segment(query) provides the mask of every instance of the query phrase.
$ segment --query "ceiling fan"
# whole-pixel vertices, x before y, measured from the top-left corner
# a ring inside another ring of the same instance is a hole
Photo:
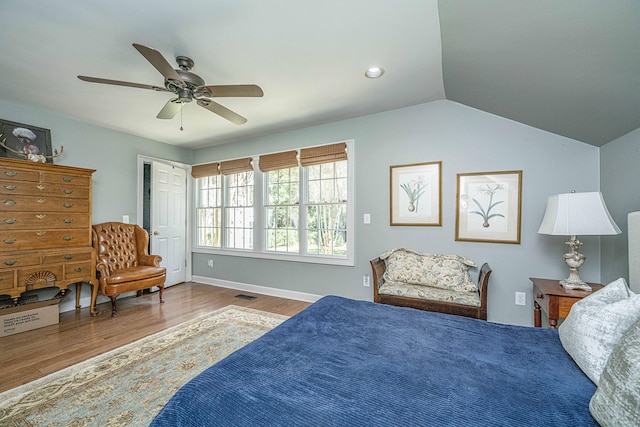
[[[209,99],[216,97],[263,97],[263,90],[258,85],[206,85],[203,79],[190,71],[194,64],[193,60],[184,56],[177,56],[176,59],[179,69],[174,69],[158,50],[133,42],[134,47],[164,76],[164,87],[78,75],[78,79],[89,82],[131,87],[172,93],[178,96],[169,100],[159,112],[156,118],[163,119],[172,119],[181,108],[182,104],[188,103],[195,99],[198,105],[238,125],[246,123],[247,119],[227,108]]]

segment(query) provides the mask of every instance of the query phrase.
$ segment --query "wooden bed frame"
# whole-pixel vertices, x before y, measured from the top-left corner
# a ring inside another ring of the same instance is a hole
[[[481,303],[480,307],[448,302],[423,299],[392,295],[378,294],[378,288],[383,282],[383,275],[386,269],[386,263],[378,257],[370,261],[372,269],[373,275],[374,302],[391,305],[409,307],[418,309],[428,311],[452,314],[484,320],[487,320],[487,291],[489,280],[492,270],[488,264],[484,263],[480,270],[477,283]]]

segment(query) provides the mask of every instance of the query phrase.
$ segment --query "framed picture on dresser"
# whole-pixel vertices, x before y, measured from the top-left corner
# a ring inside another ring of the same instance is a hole
[[[0,119],[0,152],[0,156],[11,158],[26,159],[28,155],[41,155],[46,156],[46,162],[53,163],[51,137],[50,130],[30,125],[18,123]]]

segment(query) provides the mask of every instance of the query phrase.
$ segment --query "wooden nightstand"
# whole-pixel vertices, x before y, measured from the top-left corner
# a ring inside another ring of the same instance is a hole
[[[560,318],[566,318],[573,304],[592,293],[580,290],[568,290],[564,288],[559,284],[559,280],[555,280],[536,278],[530,278],[533,284],[534,312],[534,327],[541,327],[541,310],[548,314],[549,327],[555,329]],[[588,283],[595,291],[602,288],[603,284],[592,283]]]

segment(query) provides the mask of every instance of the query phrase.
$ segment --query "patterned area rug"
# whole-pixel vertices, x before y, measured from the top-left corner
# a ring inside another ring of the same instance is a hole
[[[147,426],[176,390],[189,380],[211,365],[264,334],[285,320],[285,316],[234,306],[229,307],[204,315],[159,333],[57,372],[48,376],[0,394],[0,426],[31,426]]]

